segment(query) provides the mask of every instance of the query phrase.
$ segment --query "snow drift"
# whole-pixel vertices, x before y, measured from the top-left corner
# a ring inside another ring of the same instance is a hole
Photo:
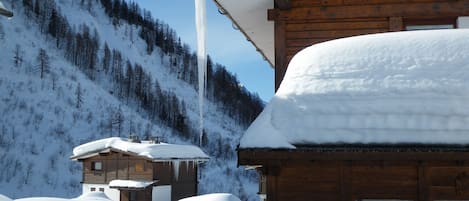
[[[469,79],[469,30],[432,30],[368,35],[335,40],[311,46],[298,53],[292,60],[282,83],[275,96],[247,131],[240,142],[240,148],[295,148],[295,145],[372,143],[381,144],[469,144]]]

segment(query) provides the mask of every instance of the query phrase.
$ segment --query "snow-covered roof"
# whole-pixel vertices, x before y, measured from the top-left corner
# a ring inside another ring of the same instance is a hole
[[[148,181],[130,180],[112,180],[111,182],[110,180],[109,187],[112,188],[127,188],[138,189],[142,189],[146,188],[151,185],[155,183],[155,181]]]
[[[155,144],[144,142],[141,143],[131,142],[126,139],[116,137],[112,137],[91,142],[78,146],[73,149],[73,154],[72,159],[82,159],[91,157],[104,152],[108,152],[112,150],[120,151],[144,157],[150,160],[155,161],[189,160],[204,161],[208,160],[209,156],[203,152],[200,148],[192,145],[179,145],[163,143]]]
[[[180,201],[240,201],[240,199],[235,196],[231,194],[225,193],[216,193],[212,194],[209,194],[198,196],[191,197],[182,199],[178,200]]]
[[[451,30],[399,32],[360,36],[335,40],[314,45],[302,50],[292,59],[280,88],[264,110],[248,129],[240,141],[240,148],[295,148],[299,145],[338,144],[452,144],[469,145],[469,59],[469,30]]]
[[[14,201],[112,201],[102,192],[91,192],[82,195],[76,198],[70,199],[63,198],[47,197],[33,197],[27,198],[17,199]]]
[[[229,17],[240,30],[253,44],[260,52],[272,65],[275,63],[274,36],[274,21],[268,21],[267,14],[268,9],[272,9],[274,6],[274,0],[215,0],[213,1],[219,6],[222,13]]]

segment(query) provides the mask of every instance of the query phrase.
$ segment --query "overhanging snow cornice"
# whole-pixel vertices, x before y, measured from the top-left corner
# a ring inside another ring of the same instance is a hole
[[[229,0],[213,0],[220,9],[222,14],[226,15],[256,48],[270,64],[274,68],[275,58],[274,33],[274,22],[267,19],[267,10],[274,8],[274,0],[235,0],[237,1]],[[284,2],[285,0],[279,1]]]

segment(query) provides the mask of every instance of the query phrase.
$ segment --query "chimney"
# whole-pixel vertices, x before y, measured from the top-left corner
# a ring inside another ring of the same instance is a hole
[[[137,143],[141,143],[141,142],[138,135],[133,134],[131,133],[128,138],[129,143],[130,142]]]
[[[153,144],[159,144],[164,141],[164,138],[161,136],[154,136],[150,137],[150,143]]]

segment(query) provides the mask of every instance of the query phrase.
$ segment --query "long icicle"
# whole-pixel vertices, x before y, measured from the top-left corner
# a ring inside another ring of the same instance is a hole
[[[202,146],[202,142],[204,131],[204,122],[203,111],[205,92],[207,73],[207,65],[206,42],[206,4],[205,0],[195,0],[195,15],[197,38],[197,54],[198,76],[198,91],[199,113],[199,145]]]

